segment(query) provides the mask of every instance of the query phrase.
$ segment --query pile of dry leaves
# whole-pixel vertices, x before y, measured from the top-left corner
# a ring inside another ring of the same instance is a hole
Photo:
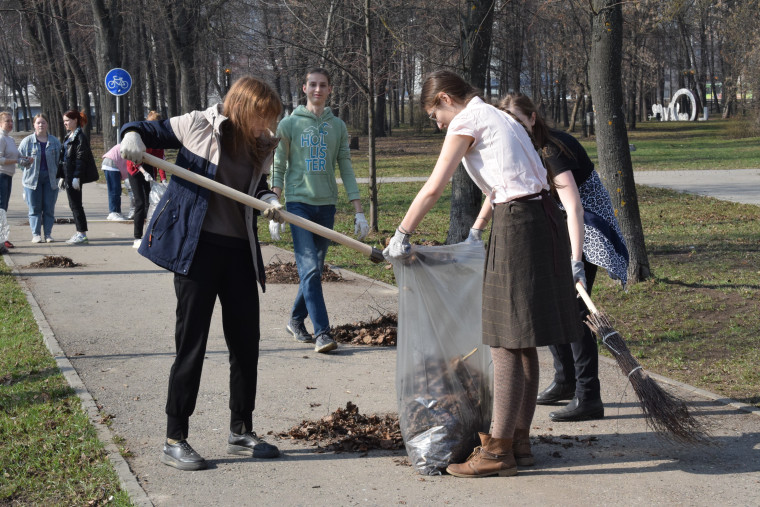
[[[369,322],[357,322],[331,328],[331,336],[339,343],[380,346],[395,346],[397,342],[397,332],[398,320],[396,314],[388,314],[377,318]]]
[[[374,449],[390,450],[403,449],[404,445],[399,427],[398,417],[394,414],[389,414],[384,416],[374,415],[367,416],[359,413],[358,407],[349,401],[344,409],[339,409],[317,421],[305,421],[286,432],[277,434],[277,438],[289,438],[303,441],[317,447],[316,452],[359,452],[364,453]]]
[[[45,256],[39,261],[34,262],[29,265],[29,267],[34,268],[47,268],[62,267],[66,268],[79,266],[80,264],[76,263],[71,259],[67,257],[63,256],[52,256],[48,255],[50,256]]]
[[[297,270],[296,264],[291,261],[286,263],[271,263],[265,268],[267,282],[275,284],[298,284],[300,281]],[[322,279],[323,282],[339,282],[344,281],[343,277],[334,271],[325,263],[323,270]]]

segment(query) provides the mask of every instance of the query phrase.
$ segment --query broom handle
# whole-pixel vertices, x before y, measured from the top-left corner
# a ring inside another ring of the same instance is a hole
[[[583,286],[579,281],[576,285],[577,291],[581,297],[591,313],[593,314],[600,313],[596,307],[592,301],[589,295]]]
[[[255,209],[262,211],[270,207],[270,204],[222,184],[147,153],[143,153],[143,162],[162,169],[167,172]],[[335,231],[288,212],[283,209],[278,211],[285,221],[355,250],[360,253],[367,256],[376,264],[384,261],[382,252],[378,249]]]

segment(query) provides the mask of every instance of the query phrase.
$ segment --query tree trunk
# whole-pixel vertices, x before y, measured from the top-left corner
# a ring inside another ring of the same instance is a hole
[[[583,95],[583,90],[580,86],[576,97],[570,117],[570,121],[566,131],[570,132],[574,132],[577,120],[577,115],[579,110]]]
[[[121,34],[123,22],[121,14],[121,6],[116,2],[110,2],[108,7],[104,0],[91,0],[91,4],[96,26],[96,52],[99,56],[96,61],[99,78],[97,82],[100,89],[100,110],[104,149],[108,149],[116,143],[117,131],[121,125],[121,119],[117,119],[117,124],[115,128],[111,128],[111,117],[115,112],[113,96],[105,90],[104,80],[107,72],[113,68],[121,67]]]
[[[387,132],[386,119],[386,80],[383,78],[379,78],[375,85],[377,88],[376,92],[374,93],[375,97],[374,126],[374,131],[375,137],[385,137]]]
[[[640,217],[625,121],[623,114],[623,95],[621,83],[623,20],[621,4],[616,0],[593,0],[592,41],[589,75],[596,113],[598,164],[601,178],[611,195],[613,206],[627,244],[630,257],[628,274],[629,282],[634,283],[642,281],[651,276]]]
[[[462,31],[460,37],[464,78],[475,87],[482,89],[485,83],[487,65],[491,42],[494,0],[468,0],[465,4],[465,12],[462,19]],[[450,211],[450,224],[446,244],[453,244],[458,243],[466,239],[482,205],[483,193],[472,180],[460,163],[452,179],[452,191]]]
[[[180,110],[183,114],[201,108],[201,100],[200,83],[195,74],[195,55],[200,32],[205,29],[204,22],[200,15],[200,6],[196,3],[174,2],[167,2],[164,6],[169,38],[176,69],[179,76]]]
[[[375,107],[374,84],[374,70],[372,54],[371,5],[371,0],[364,0],[364,11],[366,54],[367,90],[366,100],[367,106],[368,155],[369,161],[369,170],[370,218],[369,225],[373,232],[378,232],[378,193],[376,169],[375,136]]]

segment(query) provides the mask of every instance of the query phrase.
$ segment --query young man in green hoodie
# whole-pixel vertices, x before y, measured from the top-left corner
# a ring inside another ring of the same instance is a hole
[[[355,234],[360,241],[370,230],[363,212],[359,191],[350,159],[347,128],[344,122],[335,116],[326,104],[332,90],[329,73],[324,68],[312,68],[307,73],[303,89],[307,99],[307,106],[300,106],[280,122],[277,131],[280,142],[276,151],[272,176],[272,190],[280,197],[284,189],[287,211],[328,228],[333,229],[338,193],[335,171],[337,165],[348,197],[355,209]],[[315,352],[326,353],[337,348],[337,344],[330,335],[330,326],[322,290],[321,279],[324,261],[330,240],[291,224],[296,263],[300,280],[299,288],[286,329],[301,343],[315,343]],[[274,241],[280,239],[280,224],[272,220],[269,233]],[[307,332],[304,322],[308,315],[311,319],[316,339]]]

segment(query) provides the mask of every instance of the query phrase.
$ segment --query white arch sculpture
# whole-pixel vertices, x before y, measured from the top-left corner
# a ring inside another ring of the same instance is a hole
[[[677,121],[681,119],[676,108],[677,99],[684,95],[688,97],[691,108],[691,113],[689,117],[689,121],[694,121],[697,114],[697,106],[695,98],[692,92],[688,89],[679,89],[672,97],[669,106],[669,116],[672,121]]]

